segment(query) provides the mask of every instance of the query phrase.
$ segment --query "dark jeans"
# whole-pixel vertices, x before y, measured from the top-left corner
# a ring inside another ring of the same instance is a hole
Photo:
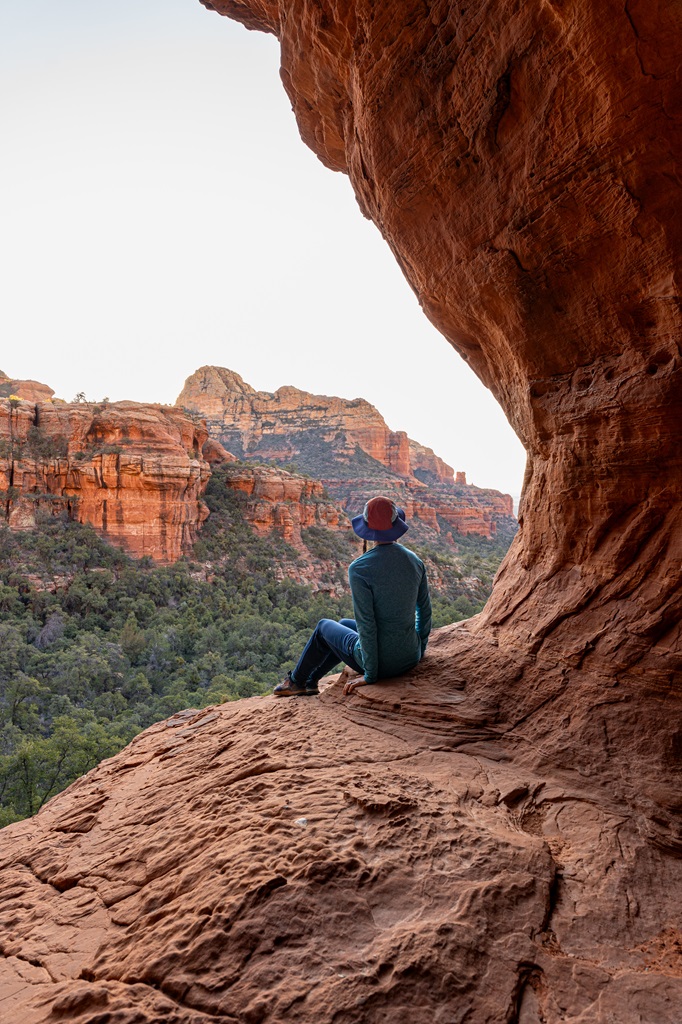
[[[355,619],[343,619],[339,622],[322,618],[318,623],[299,660],[291,675],[293,681],[310,686],[314,685],[325,675],[331,672],[338,663],[342,661],[356,671],[362,673],[363,669],[353,658],[353,649],[359,637]]]

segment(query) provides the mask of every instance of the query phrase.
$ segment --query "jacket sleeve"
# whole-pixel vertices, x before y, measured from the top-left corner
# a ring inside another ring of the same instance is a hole
[[[427,645],[428,639],[431,629],[432,617],[432,613],[428,582],[425,567],[422,565],[422,576],[418,592],[415,619],[415,625],[421,641],[421,655],[423,656]]]
[[[378,675],[378,657],[377,632],[372,591],[368,584],[361,576],[351,569],[349,573],[349,579],[353,601],[354,613],[360,638],[365,680],[370,683],[376,682]]]

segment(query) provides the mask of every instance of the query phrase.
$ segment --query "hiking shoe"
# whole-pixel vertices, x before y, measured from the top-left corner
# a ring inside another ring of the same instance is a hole
[[[316,683],[309,687],[294,681],[291,677],[291,672],[287,672],[287,674],[283,681],[276,686],[273,691],[273,696],[278,697],[310,695],[315,695],[319,693],[319,689]]]

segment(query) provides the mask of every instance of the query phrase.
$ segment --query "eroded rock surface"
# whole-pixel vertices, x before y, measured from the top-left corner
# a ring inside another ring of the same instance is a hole
[[[559,758],[578,758],[590,743],[603,761],[618,763],[636,804],[648,807],[650,829],[672,850],[682,850],[679,808],[671,809],[660,794],[680,784],[682,700],[682,320],[679,284],[682,227],[679,167],[682,123],[676,43],[682,31],[679,4],[552,1],[423,4],[417,0],[219,0],[206,6],[280,36],[283,83],[293,104],[303,139],[328,167],[348,173],[362,211],[378,225],[431,320],[496,395],[529,453],[519,529],[484,613],[472,626],[484,651],[493,645],[500,667],[520,653],[526,661],[517,687],[533,690],[548,703],[547,735]],[[552,675],[579,669],[584,698],[595,710],[591,719],[563,721],[553,709]],[[597,736],[592,725],[614,686],[629,695],[614,731]],[[512,683],[501,668],[497,684],[500,701]]]
[[[311,394],[290,386],[281,387],[275,393],[258,392],[231,369],[205,365],[187,379],[176,405],[204,417],[212,437],[243,459],[263,459],[293,464],[304,472],[320,479],[335,502],[340,503],[348,515],[356,515],[372,495],[383,492],[398,501],[412,521],[413,535],[422,540],[453,531],[493,537],[500,525],[511,534],[516,526],[512,497],[495,490],[467,485],[464,473],[457,474],[430,449],[409,438],[404,431],[391,431],[377,409],[364,399],[349,400]]]
[[[101,405],[24,400],[0,398],[0,490],[4,495],[1,511],[12,529],[33,529],[38,510],[66,511],[72,519],[93,525],[106,538],[137,556],[147,555],[161,562],[172,562],[191,549],[198,528],[209,513],[201,498],[211,472],[202,455],[202,447],[207,437],[204,427],[175,408],[124,402]]]
[[[228,466],[224,471],[225,484],[233,490],[247,496],[248,500],[242,507],[244,517],[259,534],[277,533],[288,543],[296,547],[302,547],[301,530],[315,525],[334,530],[350,531],[349,519],[338,506],[328,500],[321,482],[293,473],[269,467],[240,463],[235,466]]]
[[[680,671],[682,587],[682,373],[679,277],[682,228],[679,165],[682,114],[675,43],[682,30],[679,4],[552,2],[422,3],[417,0],[216,0],[205,6],[280,36],[283,78],[304,140],[329,167],[348,173],[362,211],[378,225],[431,320],[492,390],[530,453],[520,533],[481,626],[513,644],[530,643],[553,660],[580,638],[589,649],[584,656],[607,672],[632,670],[665,688]]]
[[[21,1024],[115,1020],[118,1024],[229,1022],[372,1024],[380,1022],[599,1022],[677,1024],[682,1000],[679,887],[682,864],[648,842],[627,804],[587,763],[545,770],[536,728],[497,709],[484,686],[457,666],[473,639],[463,628],[440,632],[420,669],[410,677],[368,688],[345,700],[337,683],[316,699],[255,698],[199,712],[186,711],[140,735],[128,748],[55,798],[33,819],[0,832],[2,960],[0,1007],[4,1019]]]

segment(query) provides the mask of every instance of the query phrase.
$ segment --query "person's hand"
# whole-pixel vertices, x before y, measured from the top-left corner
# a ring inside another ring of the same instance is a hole
[[[364,676],[348,682],[344,685],[343,694],[345,695],[349,695],[353,693],[355,689],[363,685],[367,685],[367,681]]]

